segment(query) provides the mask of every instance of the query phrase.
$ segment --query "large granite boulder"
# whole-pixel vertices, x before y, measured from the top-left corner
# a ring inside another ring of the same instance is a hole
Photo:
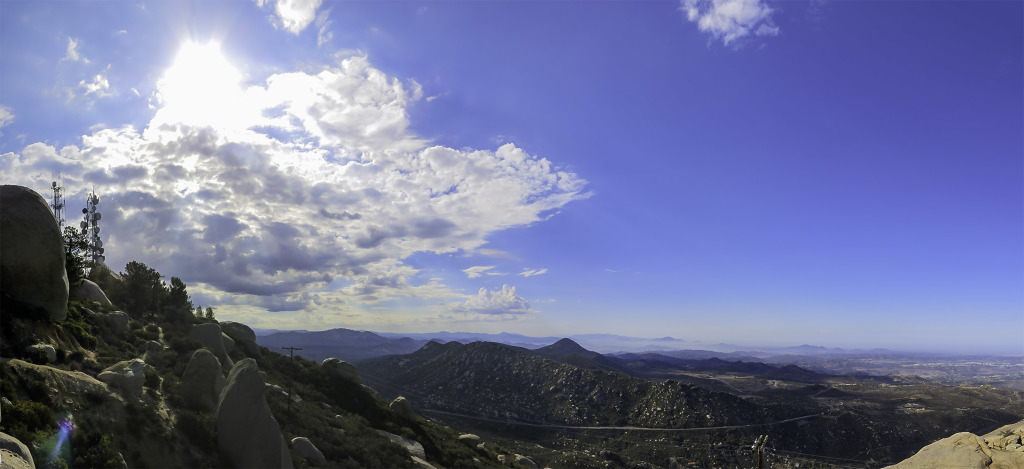
[[[3,469],[34,469],[35,465],[31,453],[26,445],[14,437],[0,432],[0,459]]]
[[[416,440],[404,438],[398,435],[381,430],[377,430],[378,433],[386,437],[396,444],[404,448],[412,456],[418,457],[422,459],[426,459],[424,447]]]
[[[70,288],[70,296],[74,298],[82,298],[98,302],[100,305],[108,307],[113,307],[113,305],[100,287],[90,280],[82,280],[81,283]]]
[[[208,323],[206,324],[198,324],[193,326],[189,333],[189,337],[198,340],[218,358],[223,366],[231,367],[235,364],[228,355],[223,338],[222,332],[218,324],[214,323]]]
[[[911,468],[938,468],[942,467],[973,468],[983,469],[988,467],[992,462],[992,454],[986,444],[978,436],[968,432],[961,432],[926,446],[913,456],[891,467],[896,469]]]
[[[254,359],[246,358],[234,365],[228,375],[226,384],[220,395],[217,410],[217,440],[222,463],[230,467],[242,468],[293,467],[291,457],[278,423],[272,414],[266,401],[265,392],[266,385]]]
[[[235,341],[235,345],[239,347],[248,356],[255,358],[259,358],[261,354],[259,347],[256,341],[256,336],[253,330],[246,325],[241,323],[227,321],[219,323],[223,332]]]
[[[323,359],[322,366],[332,375],[357,384],[362,384],[361,381],[358,369],[353,365],[337,358],[332,358]]]
[[[55,348],[51,345],[47,344],[36,344],[28,347],[34,353],[41,352],[47,356],[48,363],[55,363],[57,356]]]
[[[216,411],[220,395],[226,383],[219,360],[209,351],[205,349],[200,349],[194,352],[182,376],[181,385],[181,393],[186,405],[193,409],[202,410]]]
[[[312,466],[319,467],[326,463],[326,458],[316,446],[305,437],[296,437],[291,440],[293,450],[295,454],[306,459]]]
[[[416,421],[416,415],[412,408],[411,404],[409,402],[405,397],[399,396],[390,403],[389,408],[393,411],[400,417],[409,421]]]
[[[25,187],[12,185],[2,185],[0,189],[0,259],[0,293],[26,308],[41,312],[40,317],[62,322],[67,316],[67,303],[69,295],[69,285],[65,267],[65,256],[62,234],[53,213],[45,200],[37,193]]]
[[[97,378],[110,386],[121,390],[123,395],[130,396],[136,396],[141,393],[145,380],[144,370],[145,368],[145,362],[140,359],[134,359],[116,363],[99,374]]]
[[[114,311],[114,312],[103,314],[101,316],[101,320],[106,327],[117,335],[122,335],[128,332],[130,319],[127,313],[120,311]]]

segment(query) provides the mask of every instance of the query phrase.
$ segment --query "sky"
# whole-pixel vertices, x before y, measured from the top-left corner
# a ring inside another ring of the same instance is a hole
[[[912,1],[898,2],[721,0],[643,1],[367,1],[77,2],[0,1],[0,171],[3,183],[28,186],[46,195],[58,171],[65,187],[69,224],[77,226],[87,191],[97,192],[107,265],[119,272],[133,259],[185,282],[195,304],[214,307],[218,318],[261,328],[322,330],[337,327],[393,332],[510,332],[545,336],[596,333],[679,338],[700,344],[789,345],[1024,353],[1024,3],[1017,1]]]

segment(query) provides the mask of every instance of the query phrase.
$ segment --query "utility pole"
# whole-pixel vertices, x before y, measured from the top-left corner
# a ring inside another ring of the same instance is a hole
[[[764,469],[765,458],[764,457],[764,447],[767,441],[768,437],[767,435],[761,435],[756,438],[754,443],[751,448],[756,454],[757,465],[757,469]]]
[[[289,382],[288,387],[288,409],[289,415],[291,412],[291,405],[292,399],[291,386],[291,382]],[[285,350],[289,350],[291,359],[294,364],[294,351],[298,350],[302,350],[302,348],[294,347],[281,347]]]

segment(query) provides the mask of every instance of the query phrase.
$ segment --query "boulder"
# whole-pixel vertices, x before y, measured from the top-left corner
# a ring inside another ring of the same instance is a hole
[[[143,354],[143,360],[149,360],[151,355],[160,352],[165,349],[162,343],[153,340],[149,340],[138,347],[139,351]]]
[[[122,335],[128,332],[129,328],[129,317],[126,313],[119,311],[108,313],[102,315],[102,322],[111,330],[116,334]]]
[[[3,295],[27,309],[40,312],[40,318],[61,321],[66,320],[69,291],[68,278],[65,269],[65,256],[62,233],[50,208],[41,195],[26,187],[4,184],[0,189],[0,256],[0,289]]]
[[[412,456],[418,457],[422,459],[426,459],[425,451],[421,443],[415,440],[404,438],[398,435],[381,430],[377,430],[378,433],[386,437],[395,443],[407,450],[410,454]]]
[[[13,469],[33,469],[35,466],[31,453],[27,446],[14,437],[0,432],[0,460],[4,469],[10,468]]]
[[[984,442],[977,436],[968,432],[961,432],[926,446],[913,456],[891,467],[896,469],[953,467],[962,468],[987,468],[992,462],[992,452]]]
[[[228,352],[232,351],[236,345],[234,340],[226,334],[222,332],[222,340],[224,348]]]
[[[145,366],[145,362],[140,359],[135,359],[119,362],[101,372],[96,378],[112,387],[119,389],[125,396],[135,396],[141,393],[145,378],[144,372]]]
[[[331,358],[323,359],[322,366],[332,375],[357,384],[362,384],[358,369],[353,365],[337,358]]]
[[[236,345],[248,356],[255,358],[259,358],[261,354],[259,347],[256,341],[256,336],[253,330],[246,325],[241,323],[227,321],[220,323],[222,331],[234,340]]]
[[[217,412],[217,439],[221,462],[230,467],[245,468],[283,467],[292,468],[292,460],[278,423],[272,414],[265,398],[265,384],[254,359],[247,358],[240,361],[232,367],[218,401]]]
[[[312,466],[323,466],[326,462],[326,458],[318,448],[305,437],[296,437],[291,440],[292,446],[292,450],[297,455],[306,459]]]
[[[416,456],[411,456],[412,461],[414,462],[417,468],[422,469],[436,469],[436,467],[430,464],[423,459]]]
[[[198,324],[193,326],[189,333],[189,337],[198,340],[218,358],[223,366],[231,368],[234,364],[228,355],[224,344],[222,331],[217,323],[209,323],[207,324]]]
[[[216,411],[219,397],[225,385],[225,380],[219,360],[209,351],[205,349],[200,349],[194,352],[182,376],[181,385],[181,395],[188,407],[198,410]]]
[[[518,454],[514,454],[514,460],[515,464],[520,465],[524,467],[538,467],[534,461],[530,458],[526,456]]]
[[[81,283],[70,288],[70,296],[74,298],[79,298],[86,299],[98,302],[102,306],[113,307],[113,305],[100,287],[95,283],[87,279],[81,281]]]
[[[56,363],[56,352],[55,348],[51,345],[47,344],[36,344],[29,346],[29,349],[34,352],[42,351],[46,356],[49,363]]]
[[[471,447],[475,447],[480,441],[480,436],[473,434],[463,434],[458,437],[460,442],[467,445]]]
[[[411,421],[416,421],[416,415],[413,410],[411,405],[407,399],[402,396],[399,396],[390,403],[390,409],[396,413],[399,417]]]

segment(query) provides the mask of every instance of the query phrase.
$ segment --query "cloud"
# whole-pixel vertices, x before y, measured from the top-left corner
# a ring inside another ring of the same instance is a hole
[[[237,91],[242,104],[233,118],[206,125],[189,125],[162,106],[143,129],[127,126],[97,129],[81,138],[81,143],[60,148],[36,142],[17,152],[0,155],[0,168],[6,180],[45,191],[55,170],[64,173],[69,209],[92,187],[101,195],[102,226],[108,264],[115,270],[136,259],[165,274],[178,276],[220,305],[235,304],[239,313],[300,311],[325,315],[366,313],[403,304],[418,305],[424,310],[467,298],[436,279],[425,279],[404,261],[415,253],[495,253],[483,247],[492,233],[540,221],[572,201],[588,197],[585,180],[508,142],[495,149],[451,148],[433,144],[409,131],[408,105],[423,96],[414,82],[403,82],[372,67],[365,56],[353,56],[313,73],[280,73],[267,78],[264,85]],[[496,311],[499,305],[510,313],[530,311],[526,302],[505,290],[474,298],[460,307],[465,311]]]
[[[80,61],[86,64],[88,64],[90,61],[79,53],[78,49],[79,43],[74,39],[68,36],[68,43],[65,56],[60,61],[68,61],[75,62]]]
[[[11,108],[1,105],[0,106],[0,129],[10,124],[14,121],[15,116]],[[3,136],[3,132],[0,130],[0,136]]]
[[[466,302],[454,307],[453,311],[461,313],[471,313],[485,315],[517,315],[537,312],[531,308],[528,302],[516,294],[516,287],[504,285],[501,290],[490,291],[485,288],[481,288],[476,296],[469,298]]]
[[[543,268],[541,269],[525,269],[517,275],[527,278],[533,276],[540,275],[544,274],[548,272],[548,268]]]
[[[330,31],[331,22],[329,19],[330,10],[328,9],[317,15],[315,22],[316,27],[318,28],[317,44],[319,48],[333,39],[333,32]]]
[[[773,11],[763,0],[681,0],[681,7],[686,13],[688,20],[697,24],[701,31],[709,33],[716,39],[721,39],[724,45],[728,45],[734,41],[752,34],[758,36],[776,36],[779,32],[779,28],[775,26],[771,18]]]
[[[323,0],[277,0],[274,10],[280,23],[280,27],[293,34],[297,35],[316,19],[316,11],[320,6]],[[256,4],[260,6],[264,5],[266,2],[261,1]]]
[[[466,273],[468,278],[479,278],[487,271],[495,268],[497,266],[491,265],[493,266],[474,266],[463,270],[464,273]]]
[[[87,82],[83,80],[79,82],[79,87],[84,89],[86,95],[94,94],[99,97],[111,96],[109,80],[102,73],[94,76],[91,82]]]

